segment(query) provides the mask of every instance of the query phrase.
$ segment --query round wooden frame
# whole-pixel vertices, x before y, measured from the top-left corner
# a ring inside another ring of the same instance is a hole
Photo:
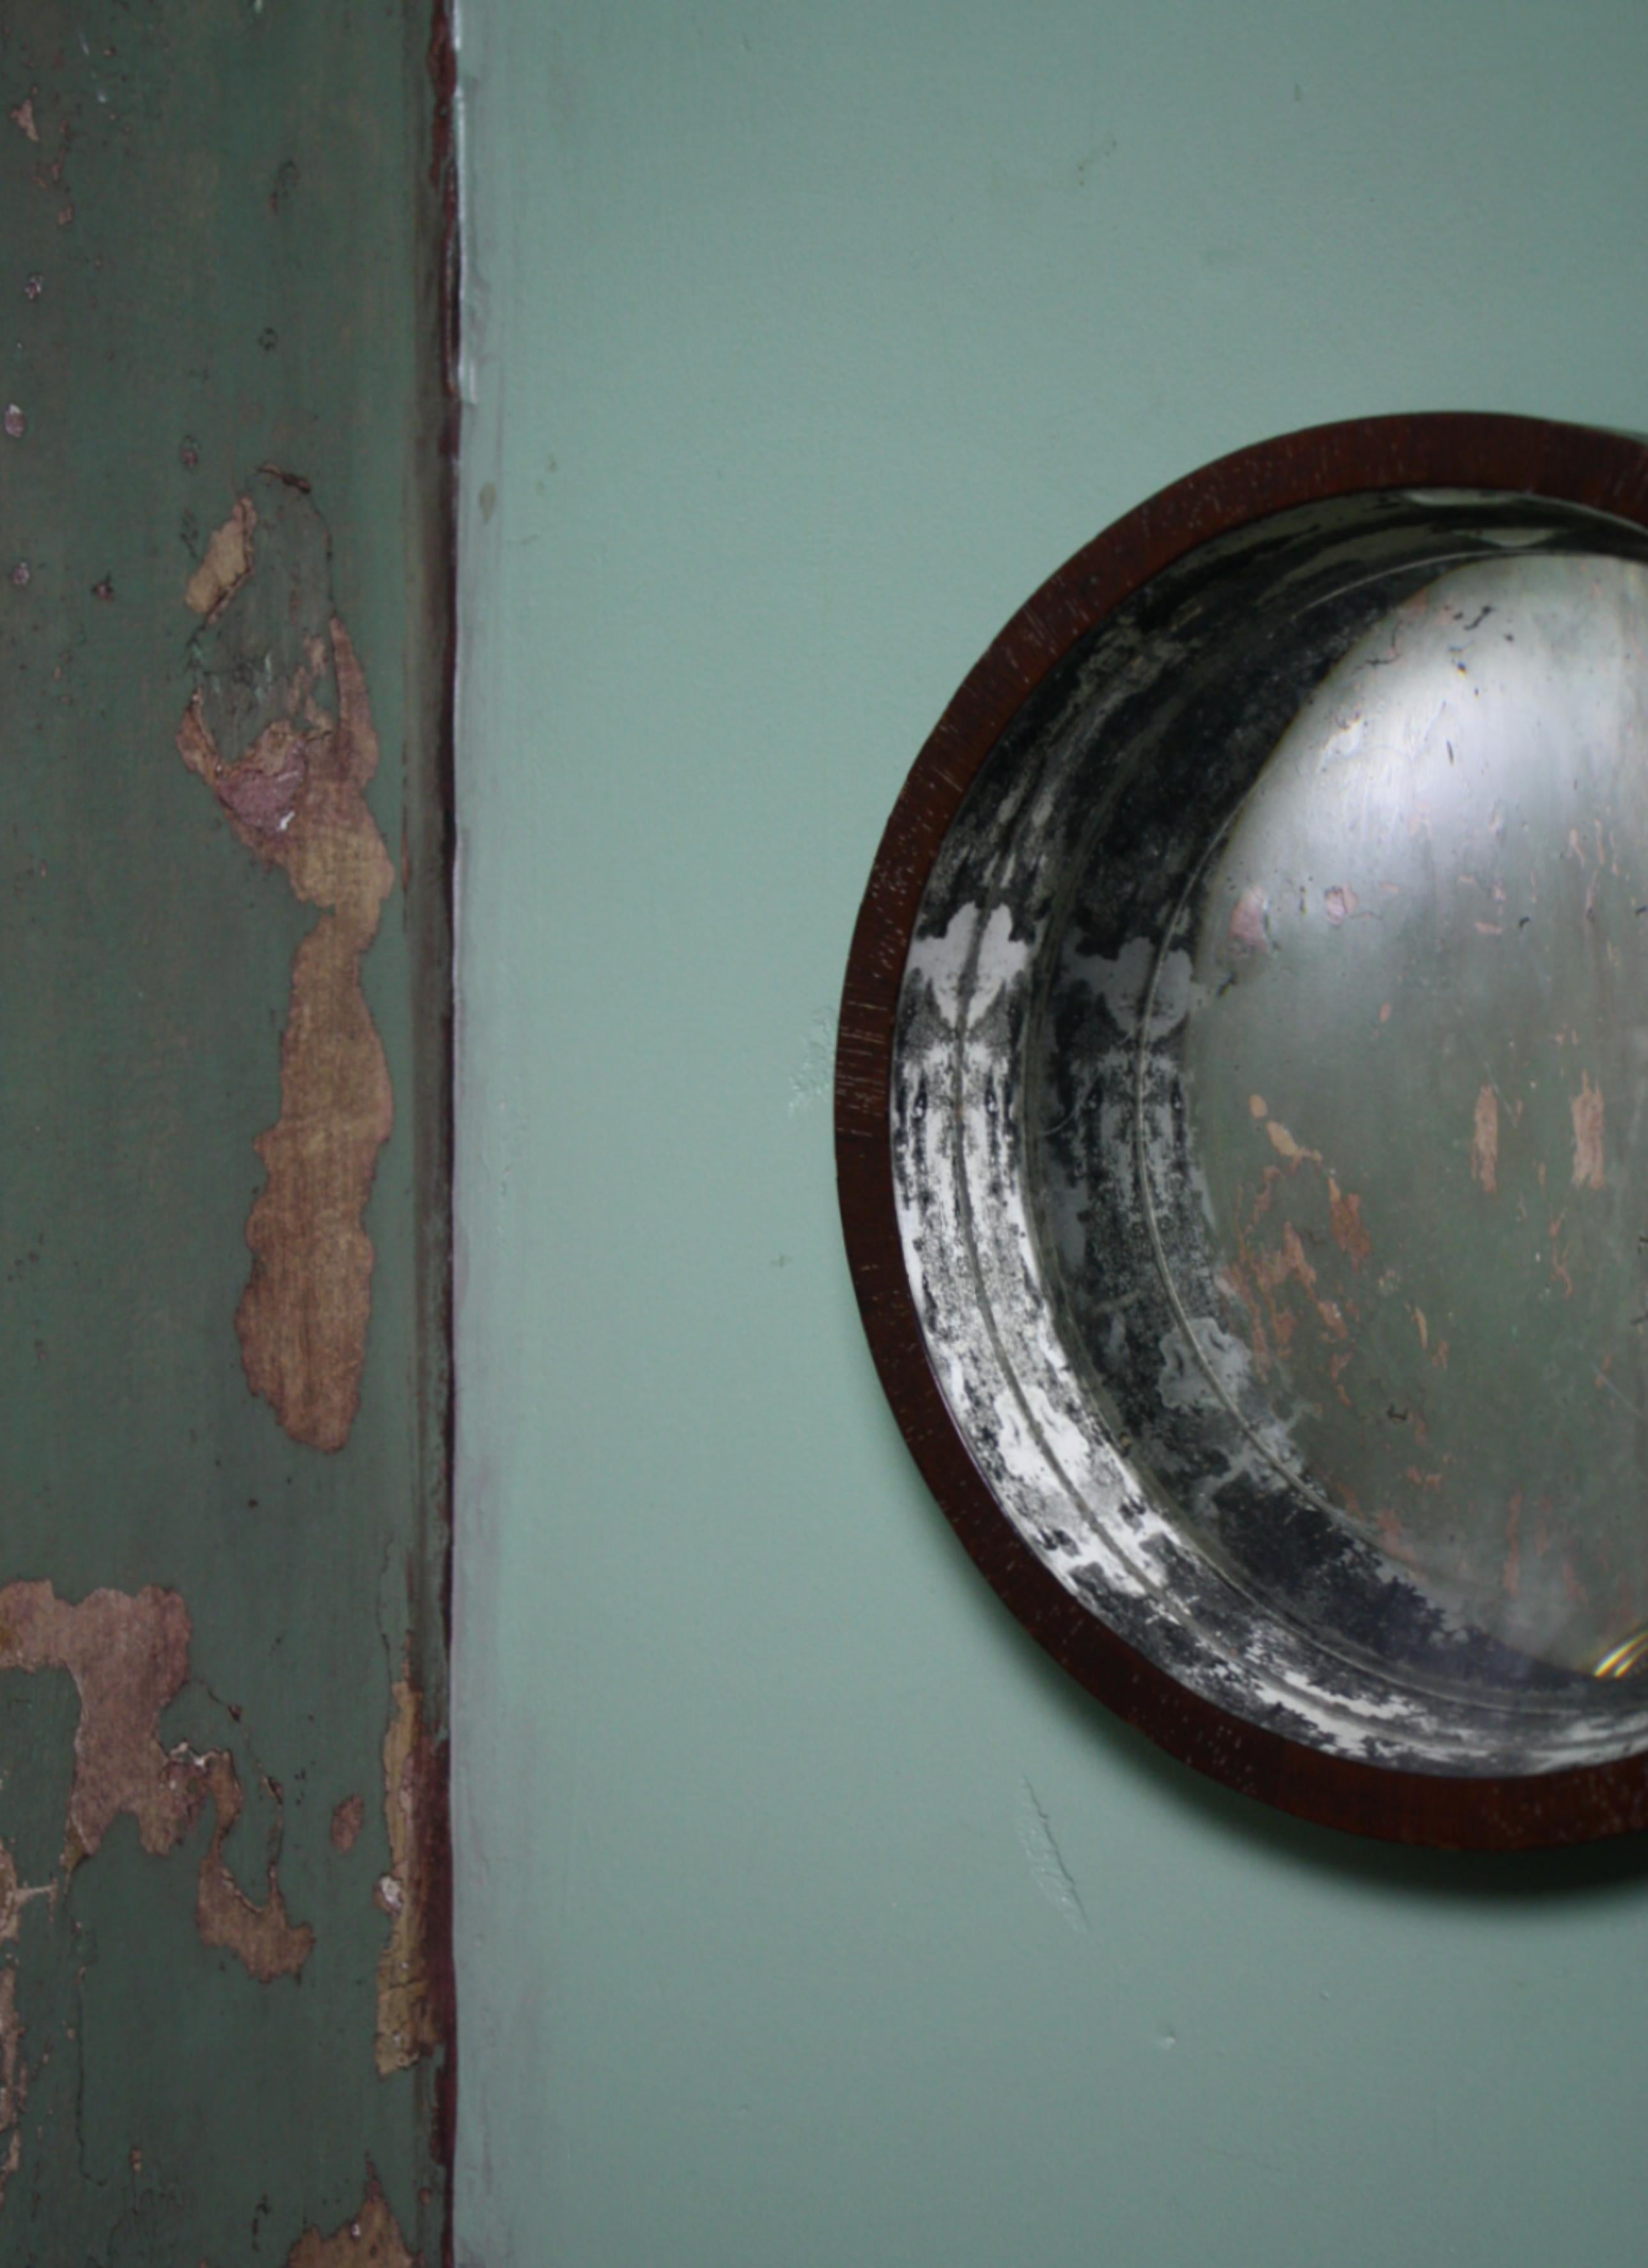
[[[967,788],[1014,715],[1076,641],[1165,568],[1210,539],[1289,508],[1362,491],[1416,488],[1503,490],[1575,504],[1648,527],[1648,443],[1630,436],[1519,416],[1446,413],[1386,417],[1316,427],[1262,443],[1216,461],[1151,497],[1075,555],[1021,608],[967,676],[916,760],[884,831],[853,935],[842,995],[835,1087],[838,1185],[847,1251],[861,1314],[883,1387],[922,1474],[981,1571],[1027,1630],[1091,1693],[1173,1756],[1223,1783],[1299,1816],[1389,1841],[1463,1849],[1529,1849],[1587,1841],[1648,1828],[1648,1753],[1600,1766],[1517,1777],[1469,1778],[1385,1769],[1335,1756],[1256,1727],[1193,1694],[1093,1617],[1020,1541],[976,1469],[931,1369],[909,1283],[894,1207],[889,1097],[896,1012],[909,947],[929,873]]]

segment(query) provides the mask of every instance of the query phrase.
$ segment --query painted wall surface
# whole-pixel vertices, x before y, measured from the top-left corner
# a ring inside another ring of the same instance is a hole
[[[459,1935],[465,2045],[458,2256],[472,2268],[856,2268],[1513,2264],[1636,2261],[1648,2203],[1648,1874],[1640,1849],[1515,1863],[1398,1854],[1292,1825],[1191,1778],[1087,1704],[997,1606],[919,1485],[870,1371],[840,1252],[830,1149],[831,1017],[858,894],[903,772],[965,669],[1047,571],[1142,495],[1225,449],[1312,421],[1412,407],[1487,407],[1648,427],[1648,13],[1629,0],[1368,5],[850,4],[467,0],[463,47],[470,225],[460,777]]]
[[[439,2259],[445,2183],[437,2159],[438,1820],[444,1704],[445,808],[440,790],[445,609],[439,205],[428,9],[339,0],[11,0],[0,18],[0,2262],[56,2268]]]

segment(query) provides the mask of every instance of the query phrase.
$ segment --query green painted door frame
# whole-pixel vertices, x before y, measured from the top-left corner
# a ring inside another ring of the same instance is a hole
[[[452,2064],[445,1788],[449,1188],[450,48],[428,6],[250,0],[17,0],[0,27],[0,302],[6,308],[0,507],[5,770],[0,968],[0,2260],[39,2264],[438,2260],[445,2242]]]

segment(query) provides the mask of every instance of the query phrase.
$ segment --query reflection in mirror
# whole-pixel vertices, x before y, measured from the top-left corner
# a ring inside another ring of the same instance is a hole
[[[1225,1315],[1284,1418],[1298,1466],[1335,1508],[1448,1607],[1519,1650],[1569,1669],[1622,1674],[1641,1659],[1648,1590],[1648,568],[1622,558],[1500,557],[1445,571],[1373,624],[1329,673],[1289,728],[1211,860],[1195,929],[1184,1068]]]
[[[1321,1749],[1428,1773],[1534,1773],[1632,1754],[1647,1738],[1648,1419],[1648,539],[1629,524],[1502,491],[1357,494],[1248,524],[1193,551],[1094,626],[1024,703],[968,791],[930,873],[900,994],[890,1111],[900,1238],[931,1367],[980,1475],[1035,1557],[1108,1629],[1221,1708]]]

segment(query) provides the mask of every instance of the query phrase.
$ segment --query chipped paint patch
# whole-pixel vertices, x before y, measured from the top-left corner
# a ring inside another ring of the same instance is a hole
[[[1296,1227],[1291,1221],[1284,1224],[1279,1247],[1274,1251],[1257,1250],[1252,1256],[1255,1275],[1271,1306],[1271,1331],[1278,1345],[1286,1349],[1292,1336],[1292,1317],[1276,1304],[1274,1297],[1291,1281],[1297,1282],[1313,1307],[1325,1331],[1332,1337],[1342,1341],[1349,1335],[1338,1303],[1317,1294],[1317,1272],[1309,1261]]]
[[[15,1941],[20,1934],[21,1908],[27,1893],[21,1892],[14,1859],[8,1847],[0,1843],[0,1942]]]
[[[290,1924],[272,1861],[268,1869],[268,1896],[263,1907],[255,1906],[225,1868],[222,1857],[224,1841],[241,1814],[244,1798],[232,1759],[224,1751],[214,1751],[202,1760],[204,1778],[216,1806],[213,1831],[200,1868],[196,1909],[197,1927],[202,1944],[232,1951],[253,1977],[262,1983],[299,1973],[315,1945],[313,1928]]]
[[[158,1716],[180,1690],[188,1673],[191,1629],[187,1608],[180,1594],[150,1587],[134,1595],[99,1589],[75,1606],[59,1599],[47,1582],[24,1582],[0,1589],[0,1670],[67,1670],[75,1682],[80,1709],[62,1863],[66,1875],[96,1852],[116,1817],[131,1815],[145,1852],[166,1855],[191,1828],[210,1794],[215,1812],[213,1832],[201,1869],[195,1916],[202,1943],[231,1948],[261,1982],[299,1970],[315,1942],[312,1929],[290,1926],[271,1864],[268,1903],[254,1907],[222,1864],[222,1846],[244,1803],[232,1758],[219,1749],[195,1756],[185,1744],[167,1752],[158,1741]],[[17,1937],[18,1907],[40,1892],[18,1889],[14,1862],[0,1845],[0,1941]]]
[[[171,1851],[196,1817],[205,1792],[192,1764],[167,1756],[158,1739],[158,1717],[180,1690],[187,1673],[191,1631],[188,1610],[180,1594],[150,1587],[133,1595],[102,1588],[74,1606],[56,1597],[49,1582],[15,1582],[0,1591],[0,1669],[66,1669],[74,1680],[80,1705],[63,1861],[66,1873],[96,1852],[114,1819],[125,1813],[136,1818],[143,1849],[157,1856]]]
[[[335,1849],[344,1854],[352,1850],[364,1824],[364,1805],[363,1797],[357,1793],[340,1801],[333,1812],[330,1829],[330,1839]]]
[[[1469,1161],[1471,1174],[1488,1196],[1496,1195],[1498,1143],[1498,1101],[1492,1086],[1485,1084],[1479,1090],[1475,1107]]]
[[[212,540],[219,558],[208,582],[191,582],[191,607],[204,599],[214,642],[176,737],[183,763],[210,788],[239,841],[266,866],[280,866],[299,901],[322,912],[294,955],[288,1019],[281,1046],[281,1116],[254,1145],[269,1175],[246,1222],[254,1268],[235,1318],[247,1381],[295,1440],[328,1453],[345,1446],[358,1405],[372,1295],[372,1247],[362,1224],[379,1152],[393,1128],[394,1101],[386,1060],[362,988],[361,968],[394,880],[393,864],[364,797],[380,755],[364,674],[347,630],[331,608],[325,530],[301,481],[269,471],[261,476],[261,505],[246,496]],[[241,546],[274,518],[276,536],[241,573]],[[328,681],[335,691],[335,711],[324,705]]]
[[[1564,1211],[1548,1222],[1548,1236],[1550,1244],[1549,1266],[1552,1278],[1562,1285],[1565,1299],[1571,1300],[1574,1294],[1574,1283],[1566,1262],[1572,1251],[1572,1238],[1571,1234],[1565,1249],[1561,1241],[1561,1234],[1566,1218]]]
[[[284,2268],[421,2268],[422,2255],[414,2255],[408,2249],[376,2174],[369,2166],[367,2185],[358,2213],[327,2236],[313,2227],[308,2228],[288,2255]]]
[[[386,1817],[391,1853],[391,1869],[375,1886],[374,1898],[393,1926],[379,1966],[376,2064],[380,2077],[406,2068],[442,2043],[445,2034],[444,2014],[429,1969],[427,1948],[431,1916],[430,1854],[439,1806],[441,1759],[423,1724],[421,1692],[404,1677],[393,1686],[394,1706],[383,1748]]]
[[[22,2056],[23,2025],[16,2005],[17,1968],[9,1964],[0,1970],[0,2137],[5,2137],[4,2155],[0,2155],[0,2205],[4,2205],[9,2182],[19,2167],[22,2146],[21,2118],[27,2097],[29,2073]],[[46,1893],[40,1889],[21,1889],[13,1858],[8,1847],[0,1844],[0,1942],[16,1941],[20,1934],[21,1913],[26,1904]]]
[[[1361,1196],[1357,1193],[1343,1193],[1330,1174],[1328,1184],[1331,1228],[1336,1243],[1350,1260],[1353,1269],[1359,1270],[1361,1263],[1372,1252],[1372,1239],[1361,1218]]]
[[[1273,1149],[1292,1167],[1306,1160],[1321,1164],[1321,1152],[1302,1147],[1286,1127],[1273,1118],[1266,1123],[1266,1132]]]
[[[0,1943],[15,1942],[20,1936],[23,1910],[33,1901],[55,1894],[51,1884],[26,1887],[21,1884],[11,1852],[4,1844],[0,1844]]]
[[[1231,914],[1226,936],[1226,950],[1232,958],[1241,958],[1269,952],[1268,921],[1269,902],[1264,890],[1255,886],[1242,891]]]
[[[1582,1075],[1581,1093],[1572,1098],[1571,1106],[1574,1141],[1572,1186],[1599,1190],[1605,1187],[1604,1127],[1605,1101],[1600,1086],[1593,1086],[1587,1073]]]
[[[9,2182],[19,2168],[21,2150],[20,2122],[27,2095],[28,2072],[22,2057],[23,2026],[16,2007],[17,1969],[8,1966],[0,1970],[0,2133],[7,2137],[4,2158],[0,2160],[0,2205],[4,2204]]]
[[[185,589],[185,603],[195,613],[210,620],[218,613],[251,574],[254,562],[252,539],[257,522],[256,508],[249,496],[239,498],[229,518],[210,535],[204,556]]]

